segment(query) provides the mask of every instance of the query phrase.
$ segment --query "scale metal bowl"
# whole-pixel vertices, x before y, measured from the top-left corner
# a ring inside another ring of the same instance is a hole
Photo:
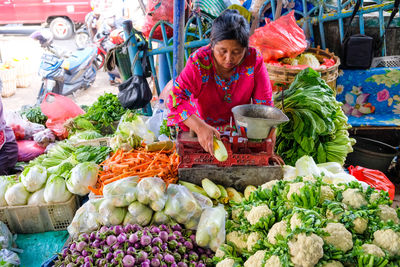
[[[274,127],[282,123],[289,121],[288,117],[279,109],[274,107],[262,105],[250,104],[240,105],[232,108],[232,112],[234,117],[235,123],[238,129],[238,132],[241,133],[243,129],[249,139],[264,139],[268,137],[271,127]]]

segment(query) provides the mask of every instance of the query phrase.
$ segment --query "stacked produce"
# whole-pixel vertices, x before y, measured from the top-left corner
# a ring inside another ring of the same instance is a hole
[[[29,121],[33,123],[37,123],[40,124],[45,125],[46,122],[48,118],[42,112],[40,106],[35,106],[31,107],[27,107],[22,109],[20,113],[21,115],[22,116],[26,118]]]
[[[274,180],[266,183],[253,192],[247,200],[233,204],[229,211],[229,218],[226,223],[226,242],[216,253],[215,261],[218,262],[217,267],[228,266],[243,266],[247,267],[268,266],[372,266],[400,266],[400,210],[389,207],[392,203],[389,198],[387,192],[375,190],[369,187],[365,189],[357,182],[353,182],[334,185],[323,182],[324,176],[298,176],[290,180]]]
[[[204,249],[196,245],[195,240],[195,232],[190,230],[184,230],[179,224],[169,225],[163,224],[159,226],[143,227],[136,224],[128,224],[123,227],[121,226],[102,227],[97,231],[82,234],[65,248],[59,256],[55,263],[55,266],[124,266],[128,267],[137,266],[176,266],[180,267],[193,266],[213,266],[212,258],[214,253],[209,249]]]
[[[309,68],[300,72],[296,77],[289,89],[279,94],[275,100],[276,107],[281,108],[289,118],[289,122],[279,125],[278,128],[276,146],[276,153],[281,156],[287,165],[292,165],[301,157],[305,155],[312,156],[317,163],[332,162],[337,162],[343,165],[346,158],[347,154],[353,151],[352,146],[356,140],[350,138],[347,129],[351,127],[347,122],[347,118],[341,109],[341,103],[336,101],[333,90],[320,78],[320,74]],[[282,98],[284,102],[282,105]]]

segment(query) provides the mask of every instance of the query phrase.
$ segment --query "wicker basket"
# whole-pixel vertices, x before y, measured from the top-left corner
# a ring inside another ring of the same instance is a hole
[[[318,47],[316,48],[310,48],[305,52],[314,54],[321,63],[324,58],[329,59],[334,59],[336,63],[335,65],[323,70],[316,70],[321,74],[321,78],[325,80],[330,87],[335,91],[336,85],[336,80],[338,76],[338,70],[340,63],[340,59],[332,53],[327,49],[323,50]],[[296,76],[301,70],[299,69],[290,69],[283,66],[277,66],[266,63],[266,65],[271,83],[273,84],[277,83],[284,84],[283,89],[287,88],[289,84],[293,82]]]
[[[1,96],[4,97],[9,97],[15,94],[16,92],[16,73],[17,75],[16,68],[12,67],[10,68],[0,69],[0,80],[2,81],[2,85]]]
[[[0,221],[4,222],[13,233],[38,233],[42,232],[64,230],[68,227],[72,220],[78,207],[78,198],[74,195],[66,202],[62,203],[32,206],[8,206],[0,208]]]
[[[22,59],[14,59],[11,64],[16,68],[16,87],[19,88],[26,88],[30,86],[33,75],[33,69],[30,61],[26,58]]]

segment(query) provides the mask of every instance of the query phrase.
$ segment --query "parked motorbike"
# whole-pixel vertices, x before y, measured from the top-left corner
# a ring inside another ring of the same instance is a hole
[[[63,95],[69,95],[80,89],[86,89],[90,87],[95,80],[97,71],[94,64],[97,54],[97,48],[94,46],[88,46],[83,49],[79,49],[69,54],[66,53],[59,48],[53,46],[53,35],[48,31],[41,30],[31,34],[31,38],[38,40],[45,51],[41,58],[41,62],[39,70],[39,74],[42,78],[42,84],[37,97],[37,104],[40,104],[47,92],[51,92]]]

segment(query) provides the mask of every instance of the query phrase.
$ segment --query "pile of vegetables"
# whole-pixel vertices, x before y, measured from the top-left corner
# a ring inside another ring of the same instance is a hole
[[[118,180],[126,177],[135,176],[142,178],[156,176],[162,179],[167,185],[171,183],[177,183],[178,171],[179,157],[174,149],[163,151],[163,150],[155,152],[146,151],[142,146],[141,148],[128,152],[124,152],[122,149],[115,152],[112,156],[101,163],[102,169],[99,173],[98,181],[95,187],[90,187],[90,190],[97,195],[102,195],[104,186]]]
[[[161,226],[142,227],[136,224],[128,224],[123,227],[118,225],[109,227],[103,226],[97,231],[92,232],[89,234],[83,233],[66,247],[55,262],[55,266],[124,266],[126,267],[139,266],[147,267],[152,266],[175,266],[179,267],[196,266],[200,267],[213,266],[212,258],[214,254],[210,249],[204,249],[195,244],[195,232],[183,229],[179,224],[169,225],[162,224]]]
[[[274,180],[266,183],[251,193],[247,200],[233,204],[229,211],[229,219],[226,223],[226,243],[219,248],[214,259],[217,263],[216,267],[229,266],[243,266],[247,267],[268,266],[362,266],[366,267],[379,266],[400,266],[400,210],[389,207],[392,203],[389,198],[387,192],[374,190],[370,187],[364,188],[357,182],[353,182],[334,185],[323,182],[324,176],[320,176],[299,176],[286,180]]]
[[[334,92],[319,75],[321,74],[309,68],[302,71],[296,76],[295,81],[291,84],[289,89],[282,92],[275,98],[275,106],[283,110],[290,120],[286,123],[282,124],[278,126],[276,145],[276,153],[282,157],[286,164],[293,165],[302,156],[307,155],[312,156],[317,163],[332,162],[337,162],[343,165],[346,158],[347,154],[353,151],[352,146],[356,141],[349,137],[348,129],[351,127],[347,122],[347,118],[344,114],[341,108],[342,104],[335,99]],[[282,97],[284,102],[282,107]]]
[[[23,108],[20,113],[20,115],[24,117],[29,121],[33,123],[37,123],[40,124],[45,125],[46,122],[48,118],[47,117],[47,116],[42,113],[40,106],[35,106],[31,107]]]

